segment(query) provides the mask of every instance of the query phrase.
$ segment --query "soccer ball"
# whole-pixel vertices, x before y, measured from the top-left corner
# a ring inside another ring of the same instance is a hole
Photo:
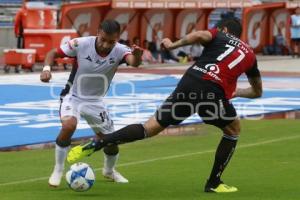
[[[90,189],[93,185],[95,180],[95,175],[92,169],[88,164],[84,163],[76,163],[71,166],[69,171],[66,174],[66,180],[70,188],[75,191],[80,192],[86,191]]]

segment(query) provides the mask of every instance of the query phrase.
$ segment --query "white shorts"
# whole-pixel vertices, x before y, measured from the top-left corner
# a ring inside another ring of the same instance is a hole
[[[96,134],[100,132],[101,133],[106,134],[110,133],[114,131],[114,126],[108,111],[103,101],[102,100],[96,101],[88,101],[80,99],[69,94],[68,93],[61,101],[60,110],[60,117],[62,118],[70,116],[76,117],[78,122],[80,120],[80,116],[84,118]]]

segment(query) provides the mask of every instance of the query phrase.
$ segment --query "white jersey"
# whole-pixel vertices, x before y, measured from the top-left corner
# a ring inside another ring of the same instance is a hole
[[[86,37],[76,38],[71,40],[67,43],[60,46],[60,50],[69,57],[76,57],[77,65],[78,65],[77,70],[72,70],[69,81],[73,83],[70,91],[72,95],[81,99],[94,100],[99,99],[104,96],[108,89],[112,79],[120,63],[127,55],[131,54],[131,49],[125,45],[116,42],[116,44],[109,54],[105,57],[100,56],[96,51],[96,36]]]

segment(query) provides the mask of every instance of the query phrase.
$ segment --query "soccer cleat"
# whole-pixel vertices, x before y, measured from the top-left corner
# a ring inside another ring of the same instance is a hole
[[[75,146],[76,147],[71,148],[71,149],[68,154],[67,159],[67,161],[71,164],[72,164],[84,158],[85,157],[90,156],[93,152],[94,154],[95,148],[95,142],[96,141],[92,140],[87,143]]]
[[[227,185],[222,182],[220,182],[220,184],[218,186],[214,187],[209,186],[209,184],[206,184],[204,192],[205,190],[205,192],[220,193],[229,193],[236,192],[239,190],[236,187],[230,186]]]
[[[57,187],[59,186],[63,175],[63,171],[56,171],[55,169],[51,175],[48,181],[49,186],[53,187]]]
[[[113,181],[117,183],[128,183],[129,181],[118,172],[119,171],[114,170],[111,172],[107,172],[107,171],[103,169],[103,171],[102,172],[104,177]]]

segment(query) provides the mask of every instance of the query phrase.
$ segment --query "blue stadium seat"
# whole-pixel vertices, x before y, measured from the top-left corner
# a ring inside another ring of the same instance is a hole
[[[13,27],[14,23],[13,25],[13,22],[8,22],[0,21],[0,27]]]
[[[0,0],[0,4],[16,4],[19,5],[17,4],[21,5],[22,4],[22,0]]]

